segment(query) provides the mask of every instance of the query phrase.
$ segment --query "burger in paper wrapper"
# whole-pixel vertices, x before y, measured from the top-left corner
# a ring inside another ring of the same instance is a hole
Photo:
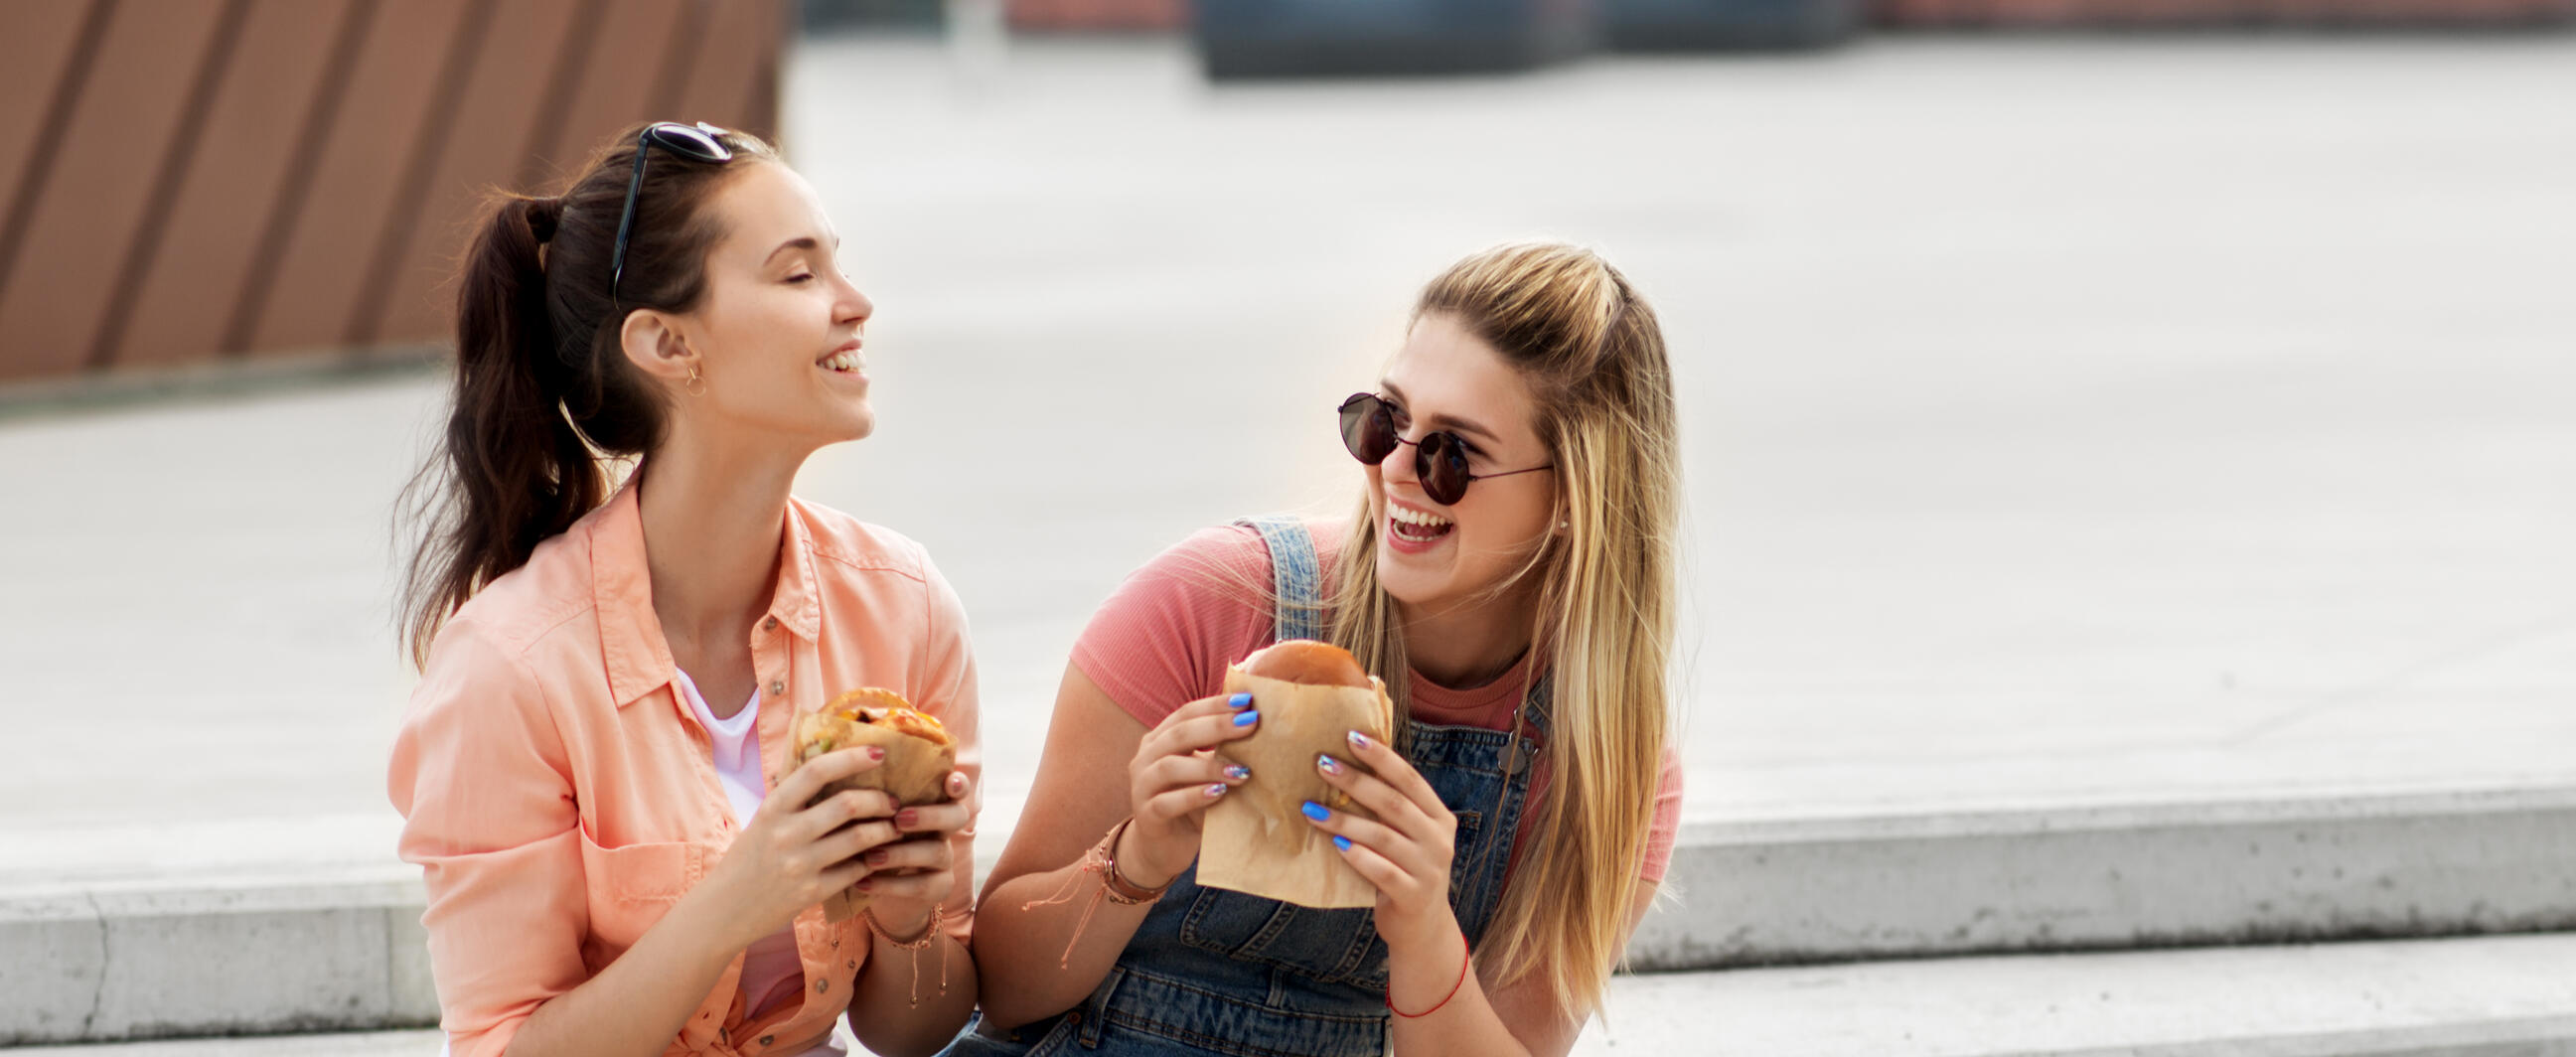
[[[946,779],[955,766],[955,742],[937,719],[914,709],[899,693],[879,688],[863,688],[841,695],[818,712],[798,715],[793,730],[797,767],[823,754],[856,746],[882,746],[887,753],[881,765],[823,787],[817,801],[850,789],[881,789],[906,806],[948,801]],[[843,922],[867,907],[870,897],[850,889],[826,898],[824,904],[828,921]]]
[[[1250,768],[1253,777],[1207,809],[1196,883],[1318,908],[1373,907],[1377,892],[1334,850],[1329,837],[1306,822],[1299,808],[1309,799],[1340,810],[1350,807],[1349,798],[1317,774],[1317,756],[1328,753],[1350,765],[1347,734],[1356,729],[1391,745],[1392,703],[1381,681],[1367,674],[1348,652],[1329,644],[1307,640],[1282,640],[1229,667],[1223,687],[1229,693],[1250,692],[1262,718],[1257,733],[1218,749],[1219,756]]]

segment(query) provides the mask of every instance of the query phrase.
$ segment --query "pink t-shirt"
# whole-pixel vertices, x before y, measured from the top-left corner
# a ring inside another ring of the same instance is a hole
[[[1255,529],[1229,524],[1203,530],[1172,547],[1130,576],[1096,612],[1075,645],[1072,661],[1119,707],[1150,728],[1188,702],[1220,693],[1226,667],[1272,641],[1273,615],[1267,601],[1230,587],[1232,579],[1267,586],[1271,577],[1268,549]],[[1517,666],[1481,688],[1453,689],[1434,684],[1416,672],[1410,673],[1411,717],[1430,724],[1506,730],[1529,679],[1531,659],[1526,657]],[[1651,884],[1663,880],[1679,825],[1683,778],[1676,752],[1666,748],[1641,875]],[[1542,755],[1512,848],[1515,865],[1550,782]],[[1337,524],[1309,523],[1321,566],[1330,574],[1346,530]]]

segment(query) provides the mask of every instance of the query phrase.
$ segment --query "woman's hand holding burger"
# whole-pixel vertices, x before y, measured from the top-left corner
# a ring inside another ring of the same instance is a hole
[[[1129,767],[1131,822],[1113,852],[1120,876],[1132,883],[1153,889],[1164,885],[1190,866],[1198,854],[1206,808],[1250,777],[1249,771],[1215,757],[1214,748],[1255,734],[1260,718],[1250,693],[1201,698],[1173,712],[1143,737]]]

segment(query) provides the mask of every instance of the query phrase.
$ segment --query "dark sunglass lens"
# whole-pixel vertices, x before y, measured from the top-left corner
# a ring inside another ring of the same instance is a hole
[[[703,162],[718,162],[731,159],[731,151],[710,134],[695,127],[673,124],[656,125],[648,132],[657,144],[678,154]]]
[[[1396,446],[1391,414],[1382,402],[1363,393],[1348,400],[1340,407],[1341,429],[1347,450],[1360,462],[1374,464],[1382,461]]]
[[[1445,432],[1434,432],[1425,437],[1418,448],[1417,469],[1427,496],[1436,502],[1446,505],[1453,504],[1461,499],[1471,479],[1462,446],[1452,435]]]

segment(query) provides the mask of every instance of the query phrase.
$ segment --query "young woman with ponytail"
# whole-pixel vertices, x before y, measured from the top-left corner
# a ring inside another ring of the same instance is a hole
[[[952,1037],[977,1001],[968,937],[977,746],[975,675],[959,602],[916,543],[789,494],[798,467],[822,445],[867,437],[874,425],[860,335],[874,308],[835,264],[838,240],[811,187],[751,135],[668,123],[630,129],[588,162],[560,196],[500,200],[472,239],[458,289],[456,387],[443,443],[407,495],[407,510],[425,525],[408,577],[403,619],[421,678],[391,756],[389,794],[406,819],[400,852],[425,870],[428,938],[450,1052],[462,1057],[691,1054],[819,1057],[850,1052],[855,1037],[880,1054],[932,1053]],[[949,804],[903,808],[872,790],[815,800],[822,785],[878,765],[868,749],[847,749],[795,768],[789,743],[792,718],[861,685],[893,688],[944,723],[959,745]],[[817,904],[855,883],[872,895],[867,912],[830,924]]]
[[[1461,260],[1422,292],[1407,340],[1373,388],[1341,404],[1337,425],[1367,478],[1353,517],[1340,526],[1274,517],[1200,532],[1134,574],[1096,614],[1074,648],[1029,804],[986,888],[975,941],[984,978],[982,1020],[949,1051],[960,1056],[1079,1053],[1109,1057],[1567,1054],[1661,881],[1677,825],[1681,778],[1666,736],[1679,498],[1675,405],[1664,343],[1651,309],[1624,277],[1593,253],[1562,245],[1509,245]],[[1249,777],[1208,752],[1259,729],[1261,701],[1217,695],[1226,665],[1276,638],[1328,638],[1385,681],[1398,706],[1397,745],[1362,737],[1311,764],[1358,807],[1305,806],[1309,821],[1378,893],[1373,910],[1316,910],[1194,884],[1203,810]]]

